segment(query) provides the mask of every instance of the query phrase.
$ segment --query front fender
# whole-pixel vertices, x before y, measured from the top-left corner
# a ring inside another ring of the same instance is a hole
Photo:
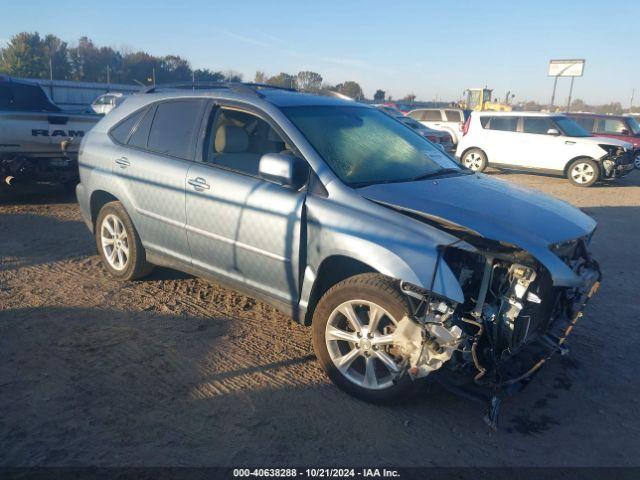
[[[464,302],[464,295],[457,279],[451,270],[438,253],[438,247],[455,242],[455,237],[376,205],[362,215],[354,216],[353,205],[343,209],[335,204],[329,204],[313,198],[307,202],[308,221],[307,226],[308,237],[306,256],[306,265],[300,299],[300,307],[306,308],[321,264],[330,257],[339,256],[350,258],[367,265],[373,270],[390,277],[406,281],[458,302]],[[440,258],[435,278],[433,272]]]

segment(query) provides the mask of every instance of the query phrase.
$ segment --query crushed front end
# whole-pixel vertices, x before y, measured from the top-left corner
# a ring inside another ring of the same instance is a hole
[[[444,247],[440,257],[456,275],[464,292],[465,302],[457,304],[406,283],[400,285],[412,304],[413,318],[404,318],[394,334],[397,351],[408,359],[408,374],[420,378],[437,371],[437,377],[446,386],[471,396],[490,401],[486,421],[495,429],[501,399],[523,388],[540,368],[556,352],[567,353],[566,340],[576,324],[586,303],[597,290],[601,279],[599,266],[588,251],[589,236],[551,246],[551,250],[579,279],[573,287],[556,287],[548,270],[532,256],[518,248],[477,238],[473,248]]]
[[[600,160],[603,178],[610,179],[626,177],[635,167],[636,158],[640,153],[635,149],[630,148],[626,149],[619,146],[603,144],[599,146],[607,152]]]

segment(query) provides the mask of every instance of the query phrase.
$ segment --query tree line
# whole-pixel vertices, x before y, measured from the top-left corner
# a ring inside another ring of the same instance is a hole
[[[193,69],[189,61],[178,55],[156,56],[143,51],[116,50],[110,47],[98,46],[86,36],[81,37],[73,47],[53,34],[42,36],[36,32],[22,32],[13,36],[5,47],[0,50],[0,73],[19,77],[94,82],[150,85],[156,83],[185,82],[218,82],[222,81],[237,82],[244,80],[242,74],[234,71],[214,71],[207,69]],[[307,92],[317,92],[321,90],[332,90],[358,100],[364,99],[364,94],[360,85],[354,81],[346,81],[335,85],[325,83],[319,73],[311,71],[302,71],[296,74],[282,73],[271,76],[262,71],[257,71],[253,81],[288,88],[294,88]],[[384,91],[378,90],[375,97],[384,99]]]

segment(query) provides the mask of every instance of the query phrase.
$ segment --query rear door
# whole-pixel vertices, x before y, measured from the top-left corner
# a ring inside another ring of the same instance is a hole
[[[486,152],[489,163],[508,165],[521,165],[521,153],[518,143],[520,134],[517,131],[519,117],[515,116],[483,116],[479,118],[480,124],[483,129],[480,147]]]
[[[136,122],[124,145],[113,158],[112,170],[121,181],[129,201],[135,210],[137,227],[145,247],[160,253],[173,257],[190,264],[190,253],[186,237],[185,190],[186,176],[194,157],[198,135],[207,101],[203,99],[180,98],[157,103],[146,109]]]
[[[261,179],[258,174],[258,166],[262,154],[287,150],[287,143],[272,121],[258,113],[230,106],[219,106],[210,113],[201,162],[194,163],[188,172],[186,208],[187,214],[187,234],[194,266],[218,276],[226,277],[258,289],[283,301],[297,303],[299,288],[299,266],[300,236],[306,191],[295,190]]]

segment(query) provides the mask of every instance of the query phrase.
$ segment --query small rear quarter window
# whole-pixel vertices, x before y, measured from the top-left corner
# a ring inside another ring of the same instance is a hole
[[[118,123],[115,127],[110,130],[110,135],[115,142],[122,144],[126,144],[132,129],[137,123],[141,117],[144,111],[144,109],[136,112],[127,117],[123,120]]]

